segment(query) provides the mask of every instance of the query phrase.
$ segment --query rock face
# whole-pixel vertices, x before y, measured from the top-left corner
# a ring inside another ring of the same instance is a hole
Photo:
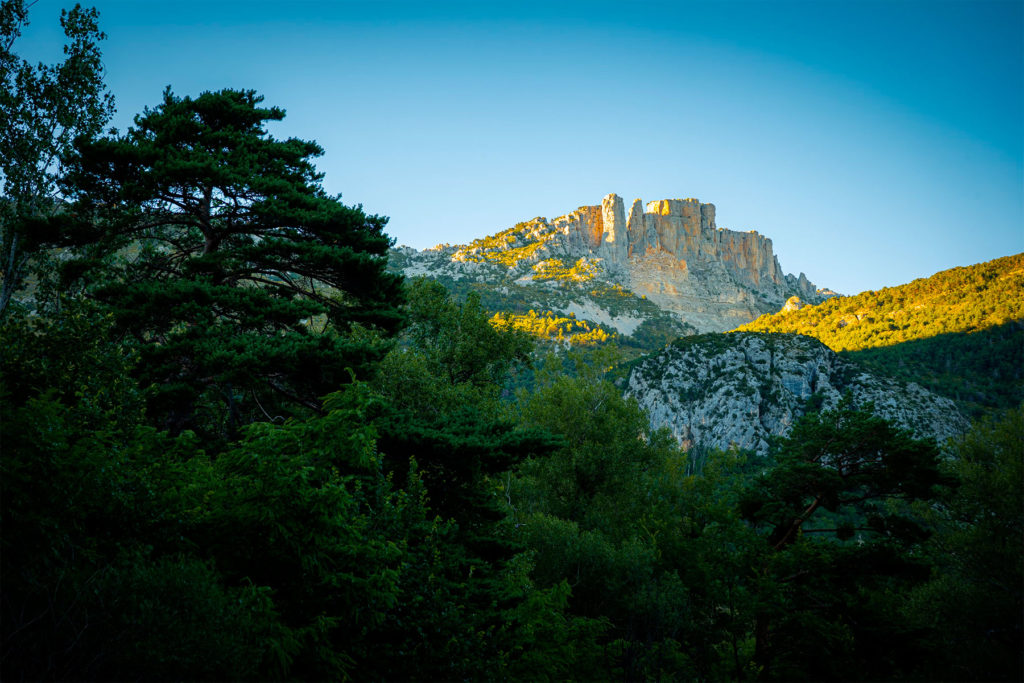
[[[609,193],[599,205],[585,206],[550,221],[540,217],[462,247],[449,247],[420,256],[404,254],[403,269],[409,275],[437,273],[451,279],[505,277],[493,270],[499,263],[519,286],[530,283],[541,263],[552,258],[571,264],[583,259],[599,268],[601,280],[621,287],[675,316],[679,321],[702,332],[730,330],[765,313],[777,311],[790,296],[797,296],[807,303],[819,303],[825,296],[801,273],[798,277],[784,273],[773,251],[771,240],[755,232],[736,232],[715,226],[715,206],[695,199],[668,199],[646,203],[635,199],[627,215],[622,197]]]
[[[834,408],[845,392],[850,392],[857,406],[872,402],[876,413],[921,436],[942,440],[964,432],[970,426],[951,401],[937,396],[915,384],[902,385],[893,380],[871,374],[843,359],[814,338],[797,335],[753,333],[733,333],[724,335],[704,335],[682,338],[638,364],[629,375],[627,391],[647,410],[653,427],[667,427],[685,448],[697,445],[725,449],[734,446],[764,454],[768,449],[768,436],[787,434],[795,421],[804,413],[808,399],[817,394],[823,409]]]
[[[793,296],[788,299],[783,307],[780,311],[780,313],[796,311],[799,310],[807,305],[797,296]]]

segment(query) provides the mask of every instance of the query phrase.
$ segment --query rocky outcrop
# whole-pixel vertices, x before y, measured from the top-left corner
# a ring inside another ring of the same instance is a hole
[[[683,446],[751,449],[760,454],[767,452],[769,436],[787,434],[795,421],[805,412],[809,398],[817,396],[823,409],[834,408],[847,391],[859,407],[872,402],[876,414],[893,421],[917,435],[942,440],[964,432],[969,425],[949,399],[939,397],[913,383],[902,385],[891,379],[873,375],[844,359],[813,338],[797,335],[753,333],[732,333],[685,337],[639,363],[628,377],[627,394],[635,396],[650,418],[653,428],[667,427]]]
[[[796,311],[807,306],[798,296],[791,296],[786,302],[780,311],[780,313]]]
[[[823,299],[803,273],[796,277],[783,272],[769,239],[755,231],[741,232],[718,228],[715,222],[715,206],[695,199],[669,199],[650,202],[645,207],[640,199],[634,200],[626,219],[622,199],[612,193],[604,198],[600,207],[583,207],[550,223],[559,236],[557,245],[569,255],[602,258],[610,273],[618,282],[673,312],[702,331],[725,331],[765,313],[776,311],[790,295],[815,303]]]
[[[634,200],[629,212],[627,223],[628,242],[627,253],[627,257],[642,256],[646,254],[647,224],[642,200],[638,198]]]
[[[825,297],[802,275],[785,275],[774,253],[771,240],[755,232],[739,232],[716,227],[714,205],[693,199],[667,199],[646,203],[635,199],[627,214],[621,197],[609,193],[599,205],[586,206],[554,219],[536,218],[512,229],[458,248],[445,249],[448,261],[441,262],[437,251],[423,258],[408,257],[407,274],[430,274],[423,271],[433,269],[452,279],[504,277],[497,268],[506,268],[508,278],[521,286],[530,282],[540,264],[554,258],[570,264],[584,258],[601,269],[601,279],[648,300],[700,331],[725,331],[744,324],[765,313],[776,312],[791,295],[810,303],[818,303]]]
[[[602,242],[598,251],[598,255],[614,263],[621,263],[626,260],[629,250],[629,237],[627,223],[624,212],[623,199],[617,195],[612,194],[605,197],[601,204],[602,227]]]

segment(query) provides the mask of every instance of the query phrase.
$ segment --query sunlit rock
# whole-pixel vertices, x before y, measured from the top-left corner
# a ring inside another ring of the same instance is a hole
[[[799,297],[794,295],[787,300],[780,312],[790,312],[799,310],[807,305]]]
[[[624,211],[624,206],[622,198],[614,194],[609,194],[603,199],[601,207],[602,223],[602,243],[598,252],[599,256],[606,258],[615,263],[620,263],[625,261],[627,257],[629,236]]]
[[[777,312],[791,295],[809,303],[817,303],[825,298],[802,273],[798,276],[784,274],[769,239],[754,231],[739,232],[716,227],[715,206],[695,199],[665,199],[646,203],[637,198],[626,213],[622,197],[609,193],[599,205],[585,206],[551,220],[537,218],[464,246],[415,257],[403,254],[402,270],[408,274],[431,274],[457,280],[468,277],[495,284],[505,280],[522,284],[536,280],[532,267],[552,257],[571,264],[582,258],[596,265],[597,279],[645,299],[698,331],[725,331],[746,323],[762,314]]]

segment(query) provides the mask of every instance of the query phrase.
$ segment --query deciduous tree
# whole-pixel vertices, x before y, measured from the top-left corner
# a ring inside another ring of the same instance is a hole
[[[931,678],[947,677],[964,680],[1016,681],[1024,679],[1022,647],[1024,640],[1024,460],[1024,407],[1018,407],[1000,419],[981,422],[951,449],[951,457],[943,463],[952,473],[958,485],[944,490],[940,505],[929,508],[938,518],[936,532],[927,545],[936,563],[933,575],[908,604],[912,616],[930,633],[935,653],[922,663],[922,677]]]
[[[102,58],[99,43],[106,37],[98,28],[98,11],[76,5],[71,11],[63,10],[60,19],[67,40],[63,61],[52,65],[33,65],[14,53],[15,44],[28,20],[29,3],[24,0],[4,0],[0,5],[0,173],[3,179],[3,197],[0,201],[0,273],[0,316],[6,310],[13,295],[23,285],[32,257],[39,258],[43,249],[60,244],[60,237],[47,222],[63,206],[58,182],[64,173],[76,139],[97,135],[113,113],[113,99],[104,87]]]

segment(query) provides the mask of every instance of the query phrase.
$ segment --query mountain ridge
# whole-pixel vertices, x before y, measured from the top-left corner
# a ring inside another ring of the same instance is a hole
[[[810,305],[790,300],[779,312],[764,315],[738,328],[745,331],[792,332],[814,336],[836,351],[851,351],[889,345],[948,333],[969,332],[996,326],[1024,318],[1024,252],[972,265],[954,267],[908,283],[847,296],[838,296]]]
[[[604,324],[623,336],[633,336],[637,328],[651,317],[651,304],[676,322],[680,332],[726,331],[780,307],[791,295],[816,302],[835,294],[828,290],[820,290],[803,275],[784,274],[769,238],[755,231],[741,232],[715,226],[715,205],[694,199],[633,200],[627,215],[622,197],[609,193],[599,205],[584,206],[551,220],[540,216],[464,245],[441,245],[420,252],[406,246],[392,249],[394,267],[409,276],[427,276],[454,284],[500,287],[508,300],[535,300],[540,307],[561,314],[591,315],[588,319]],[[594,283],[618,289],[631,305],[619,301],[612,311],[588,291]],[[567,298],[556,292],[573,290],[574,312]]]

